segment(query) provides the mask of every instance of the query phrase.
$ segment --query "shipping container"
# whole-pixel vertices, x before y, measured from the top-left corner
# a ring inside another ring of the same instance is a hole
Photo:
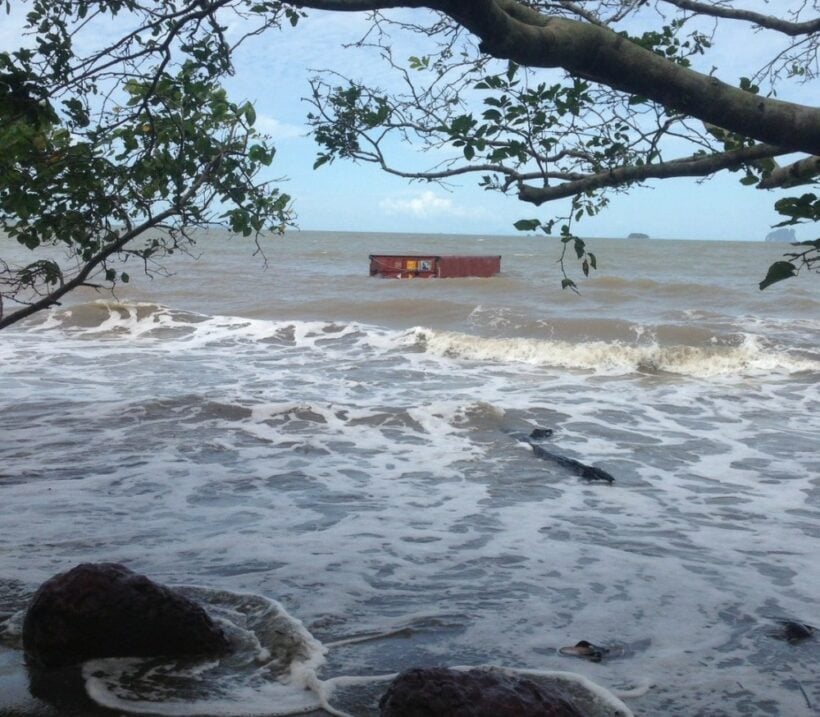
[[[500,272],[501,256],[449,255],[370,255],[370,275],[393,278],[447,278],[470,277],[490,277]]]

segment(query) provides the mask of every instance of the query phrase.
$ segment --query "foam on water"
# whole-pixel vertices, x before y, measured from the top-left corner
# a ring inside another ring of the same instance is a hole
[[[381,691],[396,674],[369,676],[338,676],[324,680],[319,676],[327,650],[276,602],[258,596],[188,587],[179,590],[208,606],[209,611],[222,623],[233,643],[234,652],[226,658],[204,662],[127,658],[96,659],[86,662],[81,669],[87,694],[100,706],[133,714],[176,716],[200,715],[218,717],[275,717],[305,713],[321,709],[341,717],[354,717],[334,703],[347,704],[359,716],[373,709],[375,700],[361,698],[365,687],[375,687]],[[493,667],[509,674],[520,674],[553,689],[557,688],[589,717],[632,717],[632,712],[612,693],[579,674],[568,672],[521,670]],[[353,694],[345,694],[352,687]]]
[[[583,370],[611,374],[660,371],[702,378],[731,375],[767,374],[780,371],[787,373],[820,370],[820,360],[790,355],[787,351],[768,346],[756,335],[744,334],[737,345],[685,346],[663,346],[654,341],[629,345],[619,341],[596,341],[576,342],[519,338],[489,338],[451,332],[443,332],[419,327],[412,332],[410,341],[437,355],[474,361],[517,362],[539,366]]]
[[[489,337],[417,327],[406,333],[385,331],[351,322],[275,322],[227,317],[207,317],[146,303],[132,305],[107,301],[97,302],[54,313],[31,331],[46,331],[61,325],[77,338],[98,339],[126,336],[136,339],[181,339],[180,346],[189,349],[223,341],[259,341],[288,344],[301,349],[324,350],[328,343],[348,341],[356,350],[410,347],[445,357],[476,361],[517,362],[540,366],[618,374],[659,371],[703,378],[722,376],[820,371],[820,357],[805,355],[771,343],[761,337],[777,328],[769,321],[746,319],[743,324],[758,331],[739,332],[730,337],[721,338],[714,336],[700,345],[668,345],[657,342],[657,330],[637,325],[628,328],[635,334],[635,341],[611,340],[565,341],[503,336]],[[496,327],[500,320],[497,316],[482,322]],[[816,321],[810,321],[806,329],[817,330]]]
[[[0,340],[3,532],[0,536],[0,574],[34,587],[50,575],[83,560],[117,560],[164,582],[192,581],[228,591],[275,596],[325,644],[360,633],[407,631],[407,637],[334,647],[317,675],[316,642],[296,673],[266,673],[263,638],[233,675],[195,671],[185,675],[194,695],[162,694],[160,705],[142,690],[126,691],[143,677],[168,682],[154,667],[119,661],[86,667],[91,694],[117,709],[188,710],[232,714],[271,714],[271,702],[293,693],[288,709],[311,709],[326,700],[353,715],[370,714],[333,678],[397,671],[416,664],[500,664],[523,670],[574,671],[613,689],[647,679],[652,689],[628,699],[636,715],[808,714],[820,701],[817,640],[795,645],[773,638],[780,617],[817,625],[820,586],[817,416],[820,412],[817,359],[760,339],[753,326],[738,345],[683,347],[606,341],[556,342],[537,335],[512,339],[429,328],[389,329],[351,321],[262,320],[181,312],[157,305],[113,303],[54,311],[43,323],[14,330]],[[587,484],[560,466],[539,459],[515,437],[537,427],[554,428],[549,449],[613,473],[614,486]],[[595,664],[560,656],[559,649],[583,639],[611,647],[611,658]]]

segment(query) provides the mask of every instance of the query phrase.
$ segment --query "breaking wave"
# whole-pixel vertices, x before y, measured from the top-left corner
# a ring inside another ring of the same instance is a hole
[[[431,354],[468,361],[513,362],[545,367],[553,367],[610,374],[645,373],[667,373],[706,378],[720,376],[749,375],[760,373],[793,373],[807,371],[820,371],[820,361],[792,355],[787,351],[766,345],[760,337],[745,333],[736,345],[689,346],[685,345],[663,346],[655,342],[628,344],[618,341],[603,341],[597,340],[577,342],[528,338],[485,338],[472,335],[416,327],[408,335],[408,341]]]
[[[699,325],[644,327],[626,322],[577,320],[577,334],[571,322],[560,326],[556,336],[543,337],[543,325],[520,326],[515,336],[485,336],[420,326],[404,331],[347,321],[280,321],[229,316],[209,316],[149,303],[128,303],[97,301],[54,311],[28,329],[36,333],[60,329],[79,339],[137,339],[142,341],[183,342],[186,346],[260,344],[343,352],[349,356],[363,351],[370,355],[398,351],[424,352],[428,355],[457,360],[519,364],[613,375],[636,373],[679,375],[700,378],[785,374],[820,371],[820,359],[814,353],[794,347],[787,349],[762,336],[776,333],[773,327],[742,326],[733,332],[724,330],[719,336]]]

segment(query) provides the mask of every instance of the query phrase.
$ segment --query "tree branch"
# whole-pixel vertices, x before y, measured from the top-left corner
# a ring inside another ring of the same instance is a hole
[[[647,98],[670,109],[765,143],[811,154],[820,154],[820,109],[764,97],[731,86],[715,78],[677,64],[604,27],[580,21],[538,13],[517,0],[365,0],[305,0],[293,4],[302,7],[348,11],[374,10],[397,7],[425,7],[443,12],[478,37],[481,51],[500,59],[508,59],[525,66],[564,69],[569,72],[633,95]]]
[[[763,179],[757,186],[764,189],[793,187],[813,182],[820,174],[820,156],[810,156],[783,167],[776,167],[769,176]]]
[[[724,169],[740,167],[744,163],[785,154],[789,151],[775,146],[761,144],[755,146],[708,156],[697,156],[656,164],[647,164],[639,166],[623,166],[551,187],[536,187],[524,185],[519,188],[519,199],[538,205],[548,201],[573,196],[581,193],[606,187],[613,187],[654,178],[658,179],[691,176],[705,176]]]
[[[184,205],[197,193],[209,176],[213,168],[221,159],[221,154],[205,166],[178,202],[156,215],[150,217],[140,224],[126,231],[115,241],[86,260],[81,270],[70,280],[61,284],[59,288],[46,294],[43,298],[5,316],[0,315],[0,330],[1,330],[57,303],[65,295],[76,288],[89,285],[87,280],[92,273],[109,258],[119,252],[131,241],[140,235],[163,224],[165,220],[184,211]]]
[[[801,22],[794,22],[748,10],[718,5],[708,4],[694,0],[662,0],[681,9],[693,11],[698,14],[727,19],[747,21],[761,27],[777,31],[790,36],[808,35],[820,31],[820,18]]]

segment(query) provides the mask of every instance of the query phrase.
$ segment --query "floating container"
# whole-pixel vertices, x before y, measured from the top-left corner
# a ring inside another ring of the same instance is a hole
[[[370,275],[393,278],[446,278],[469,277],[490,277],[500,272],[501,256],[439,255],[370,255]]]

